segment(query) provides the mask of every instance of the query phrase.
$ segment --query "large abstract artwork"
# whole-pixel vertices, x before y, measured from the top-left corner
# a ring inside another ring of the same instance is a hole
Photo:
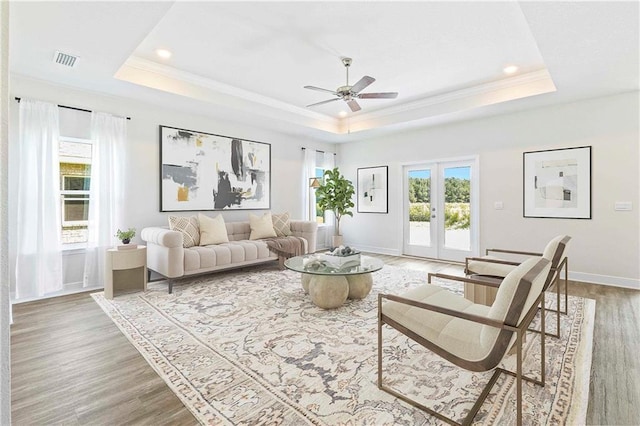
[[[161,200],[160,211],[186,211],[240,209],[270,209],[271,144],[164,126],[160,126]]]
[[[523,170],[524,174],[523,185],[524,192],[523,203],[524,217],[591,219],[591,146],[582,147],[531,152],[524,152],[523,157]]]
[[[388,166],[380,166],[376,167],[357,168],[357,211],[360,213],[388,213]]]

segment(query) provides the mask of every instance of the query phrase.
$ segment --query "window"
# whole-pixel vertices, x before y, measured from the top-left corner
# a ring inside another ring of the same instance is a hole
[[[316,198],[316,189],[322,182],[324,178],[324,174],[326,170],[333,169],[335,164],[334,153],[328,153],[305,148],[303,171],[304,178],[308,180],[306,195],[303,197],[306,204],[302,209],[306,212],[307,220],[314,221],[320,224],[331,225],[332,217],[327,215],[318,205]]]
[[[62,175],[62,188],[61,192],[62,200],[62,226],[80,226],[87,225],[88,217],[88,211],[90,176],[74,176]],[[90,167],[85,165],[80,172],[90,172],[90,170],[85,170]],[[61,163],[61,167],[68,167],[73,165],[66,163]]]
[[[82,243],[87,241],[87,232],[91,167],[92,144],[90,140],[77,138],[61,137],[59,150],[60,164],[60,185],[62,244]]]
[[[312,199],[316,206],[315,211],[315,218],[311,218],[311,220],[315,220],[319,225],[325,223],[325,211],[322,209],[320,207],[315,200],[315,189],[312,189],[312,193],[311,195]],[[318,179],[318,181],[322,183],[325,169],[317,167],[315,169],[314,177]]]
[[[332,153],[317,151],[316,154],[316,164],[314,176],[321,182],[323,182],[325,170],[333,169],[335,163],[334,154]],[[325,211],[318,206],[315,199],[315,190],[312,190],[311,198],[316,207],[315,208],[315,218],[310,219],[320,224],[325,224],[329,222]]]

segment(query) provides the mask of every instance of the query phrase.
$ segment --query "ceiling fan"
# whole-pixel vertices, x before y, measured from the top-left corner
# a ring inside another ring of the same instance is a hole
[[[380,98],[393,99],[398,96],[398,92],[368,93],[361,93],[359,92],[375,81],[374,77],[364,76],[352,86],[349,85],[349,68],[352,62],[352,58],[343,57],[341,60],[346,70],[346,85],[338,87],[335,91],[312,86],[304,86],[304,88],[319,91],[331,93],[337,97],[335,98],[308,105],[310,107],[324,104],[343,99],[354,113],[362,109],[355,99],[371,99]]]

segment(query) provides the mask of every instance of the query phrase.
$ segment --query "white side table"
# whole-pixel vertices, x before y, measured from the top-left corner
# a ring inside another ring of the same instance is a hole
[[[119,291],[146,290],[147,286],[146,246],[138,245],[136,249],[119,250],[116,248],[108,249],[106,253],[105,268],[105,286],[104,291],[106,299],[113,299],[114,292]]]

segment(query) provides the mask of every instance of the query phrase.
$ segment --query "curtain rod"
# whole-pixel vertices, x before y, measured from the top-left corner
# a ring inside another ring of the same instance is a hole
[[[321,153],[325,153],[325,151],[319,150],[314,150],[317,152]],[[305,147],[301,147],[302,150],[306,150],[307,148]],[[337,155],[336,153],[332,153],[334,156]]]
[[[74,107],[62,105],[56,105],[60,108],[62,108],[74,110],[84,112],[91,113],[94,111],[85,109]],[[15,97],[15,99],[18,103],[22,100],[21,99],[20,97]],[[131,120],[131,118],[129,117],[124,117],[128,120]]]

